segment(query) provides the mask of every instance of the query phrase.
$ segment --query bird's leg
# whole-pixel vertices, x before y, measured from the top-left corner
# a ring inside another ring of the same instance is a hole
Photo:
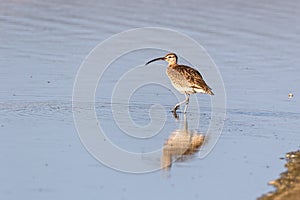
[[[186,102],[186,99],[176,104],[172,110],[172,112],[176,112],[176,111],[180,106],[182,104]]]
[[[185,103],[186,103],[184,111],[185,114],[186,112],[188,107],[190,94],[185,93],[186,98]]]
[[[175,111],[179,108],[181,104],[186,103],[186,107],[189,102],[189,94],[185,93],[185,95],[186,99],[176,104],[172,110],[172,112],[177,112]],[[185,110],[186,112],[186,109]]]
[[[181,104],[185,103],[186,100],[185,99],[184,101],[177,103],[172,110],[172,112],[176,112],[176,111],[180,106]]]

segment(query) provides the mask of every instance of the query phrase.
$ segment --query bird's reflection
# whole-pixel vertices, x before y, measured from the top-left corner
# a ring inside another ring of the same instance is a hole
[[[183,115],[183,120],[179,121],[182,125],[182,129],[178,129],[172,132],[168,139],[166,141],[163,147],[162,155],[161,160],[161,168],[164,169],[170,169],[174,161],[178,162],[182,162],[187,160],[188,159],[199,150],[202,145],[204,141],[204,135],[188,129],[188,124],[186,114]],[[176,112],[172,113],[177,121],[179,118]]]

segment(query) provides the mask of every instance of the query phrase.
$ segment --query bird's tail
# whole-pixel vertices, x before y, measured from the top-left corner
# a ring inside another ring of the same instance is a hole
[[[203,88],[194,87],[194,90],[197,92],[207,94],[214,95],[214,94],[211,89],[211,87],[210,89],[207,85],[207,87]]]
[[[210,95],[214,95],[214,94],[211,89],[212,88],[206,88],[205,92]]]

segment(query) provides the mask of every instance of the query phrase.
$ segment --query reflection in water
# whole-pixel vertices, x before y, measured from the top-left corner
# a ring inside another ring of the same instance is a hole
[[[184,119],[182,123],[184,128],[173,131],[167,140],[164,145],[163,150],[161,161],[161,168],[164,169],[169,169],[172,165],[173,160],[176,161],[184,161],[191,157],[193,154],[197,152],[203,143],[204,139],[204,135],[203,134],[199,134],[195,131],[192,131],[188,129],[188,124],[186,115],[184,113]],[[174,115],[175,119],[179,119],[176,113],[174,113]]]
[[[287,169],[287,171],[281,174],[281,176],[279,179],[272,181],[269,182],[269,184],[275,186],[277,191],[269,193],[258,199],[261,200],[299,200],[300,198],[300,150],[299,150],[295,152],[291,152],[286,154],[286,158],[287,162],[285,166]]]

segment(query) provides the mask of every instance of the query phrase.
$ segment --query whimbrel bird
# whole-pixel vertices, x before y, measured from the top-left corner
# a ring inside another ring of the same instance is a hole
[[[188,66],[182,65],[177,64],[177,60],[178,58],[175,53],[170,53],[162,57],[153,59],[146,63],[146,65],[147,65],[155,61],[162,60],[164,60],[168,62],[168,67],[166,71],[167,74],[173,86],[181,93],[185,94],[185,100],[176,104],[172,111],[175,112],[179,108],[181,104],[186,104],[185,107],[184,112],[185,114],[188,106],[190,93],[191,94],[198,93],[204,93],[212,95],[214,95],[214,94],[211,89],[205,82],[200,73],[195,69]]]

